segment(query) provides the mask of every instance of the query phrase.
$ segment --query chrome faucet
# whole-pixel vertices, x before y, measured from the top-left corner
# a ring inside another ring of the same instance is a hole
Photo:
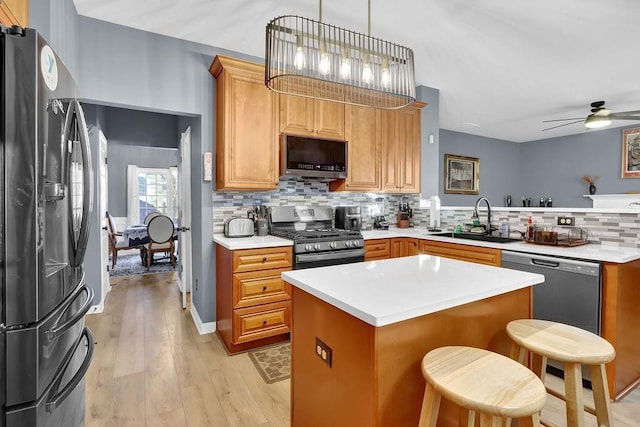
[[[482,201],[486,201],[485,202],[487,206],[487,219],[486,234],[490,235],[492,233],[491,222],[491,208],[489,200],[485,197],[480,197],[475,203],[472,218],[479,218],[478,211],[479,206]]]

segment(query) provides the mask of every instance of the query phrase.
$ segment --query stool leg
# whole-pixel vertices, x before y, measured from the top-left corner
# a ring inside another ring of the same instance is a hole
[[[502,418],[483,413],[480,413],[480,427],[502,427]]]
[[[435,427],[437,422],[441,395],[434,390],[428,382],[425,389],[419,423],[419,427]]]
[[[599,365],[591,365],[589,366],[593,392],[598,426],[602,426],[611,427],[613,420],[611,409],[605,366],[603,363]]]
[[[474,427],[475,425],[475,411],[469,410],[465,408],[461,407],[460,406],[459,415],[459,419],[458,426]]]
[[[510,358],[517,361],[521,364],[525,365],[526,367],[526,350],[525,348],[520,346],[516,343],[515,342],[511,344],[510,354]]]
[[[584,414],[584,406],[582,380],[582,375],[581,364],[573,363],[564,363],[565,386],[567,423],[568,427],[585,427]]]
[[[535,354],[532,354],[531,369],[540,379],[544,383],[545,378],[546,374],[547,358],[548,357]]]

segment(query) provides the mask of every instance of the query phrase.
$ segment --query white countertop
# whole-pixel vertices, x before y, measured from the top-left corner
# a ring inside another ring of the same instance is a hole
[[[365,240],[381,238],[408,237],[474,246],[487,247],[510,251],[523,252],[535,254],[565,257],[619,263],[626,263],[640,258],[640,249],[592,244],[570,247],[553,246],[533,244],[524,242],[497,243],[431,235],[424,227],[403,229],[391,228],[387,230],[363,230],[362,233]]]
[[[535,274],[427,255],[407,257],[291,271],[282,273],[283,279],[295,286],[348,313],[376,327],[383,326],[454,307],[544,282],[544,276]]]
[[[214,242],[228,249],[235,250],[261,248],[285,246],[293,246],[293,241],[286,239],[275,237],[270,235],[264,236],[258,236],[235,238],[230,238],[226,237],[222,234],[214,234]]]

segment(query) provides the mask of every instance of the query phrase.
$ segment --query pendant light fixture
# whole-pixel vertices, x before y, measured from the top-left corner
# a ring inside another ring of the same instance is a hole
[[[319,21],[292,15],[280,16],[269,22],[266,29],[265,80],[267,87],[275,92],[383,109],[402,108],[416,100],[413,50],[370,36],[371,16],[371,6],[368,0],[368,35],[322,23],[322,0],[320,0]]]

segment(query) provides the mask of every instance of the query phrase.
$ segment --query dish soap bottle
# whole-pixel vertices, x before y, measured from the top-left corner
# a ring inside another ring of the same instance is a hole
[[[533,223],[532,216],[529,216],[528,219],[527,227],[526,232],[526,240],[529,241],[533,241],[534,229]]]
[[[505,220],[503,220],[501,224],[501,236],[504,237],[508,238],[509,236],[509,223]]]

